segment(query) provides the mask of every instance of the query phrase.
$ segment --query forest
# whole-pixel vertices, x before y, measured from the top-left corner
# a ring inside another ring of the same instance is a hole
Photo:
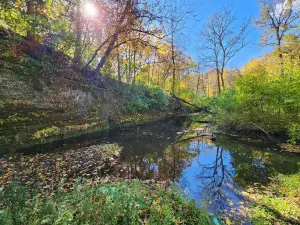
[[[300,0],[247,0],[243,3],[227,0],[223,2],[200,0],[0,0],[0,224],[189,224],[255,224],[300,224]]]

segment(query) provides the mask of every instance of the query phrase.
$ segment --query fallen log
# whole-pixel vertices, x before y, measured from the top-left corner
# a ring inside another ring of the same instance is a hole
[[[204,137],[210,139],[211,141],[215,141],[216,139],[215,135],[211,133],[203,133],[205,134],[201,134],[196,136],[191,137],[181,140],[177,141],[176,143],[186,142],[187,141],[193,140],[197,138],[202,138]]]
[[[186,104],[192,106],[197,109],[198,109],[199,112],[205,112],[211,114],[213,113],[206,107],[199,107],[193,104],[188,102],[185,100],[180,98],[175,95],[172,95],[173,98]]]

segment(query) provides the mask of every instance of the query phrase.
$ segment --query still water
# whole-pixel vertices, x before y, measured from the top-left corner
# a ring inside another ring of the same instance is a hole
[[[204,124],[190,123],[183,119],[170,119],[163,121],[157,122],[150,125],[117,131],[110,134],[106,139],[107,142],[116,142],[123,148],[122,159],[126,168],[124,171],[124,178],[152,179],[162,181],[173,181],[178,184],[181,189],[183,194],[192,199],[201,207],[216,215],[231,218],[233,217],[242,224],[246,223],[247,219],[244,214],[245,208],[250,204],[249,200],[244,194],[245,187],[258,187],[269,182],[272,177],[279,173],[288,174],[297,173],[300,169],[300,157],[297,155],[280,152],[276,144],[262,141],[248,142],[235,139],[222,135],[217,135],[215,142],[199,136],[197,131]]]
[[[171,118],[165,120],[136,127],[117,129],[103,133],[96,133],[47,145],[25,150],[29,154],[36,155],[41,150],[45,152],[60,150],[77,149],[103,143],[116,143],[122,148],[121,161],[123,178],[130,179],[155,180],[164,183],[166,188],[171,181],[178,185],[185,196],[193,200],[201,207],[218,216],[237,220],[239,224],[247,224],[248,220],[244,213],[245,209],[251,202],[245,195],[245,188],[258,187],[263,184],[267,184],[277,173],[290,174],[297,173],[300,169],[300,156],[281,152],[275,144],[261,141],[247,142],[221,135],[216,135],[216,140],[212,141],[204,137],[199,137],[199,132],[207,132],[205,126],[200,123],[188,121],[184,118]],[[81,158],[78,162],[84,162]]]

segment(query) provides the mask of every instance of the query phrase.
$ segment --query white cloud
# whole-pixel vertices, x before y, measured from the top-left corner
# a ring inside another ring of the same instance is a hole
[[[300,11],[300,0],[296,0],[294,4],[294,8],[298,11]]]
[[[289,1],[290,0],[285,0],[285,1],[281,3],[277,3],[276,6],[276,12],[275,10],[276,16],[279,16],[281,12],[290,8]],[[300,0],[295,0],[293,3],[292,8],[297,11],[300,11]]]

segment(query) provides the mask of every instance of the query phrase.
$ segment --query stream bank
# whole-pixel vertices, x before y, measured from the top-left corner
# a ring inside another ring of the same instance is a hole
[[[24,55],[25,59],[0,57],[0,156],[21,149],[56,141],[61,141],[97,131],[102,131],[114,128],[136,125],[161,119],[170,116],[176,108],[176,114],[185,112],[181,105],[156,86],[149,87],[141,83],[133,85],[124,83],[110,77],[101,77],[94,74],[82,74],[82,71],[67,60],[65,64],[52,65],[58,56],[55,52],[49,55],[44,55],[39,59]]]
[[[13,100],[15,101],[10,101],[2,102],[0,124],[0,156],[8,153],[49,143],[58,142],[63,142],[69,139],[78,137],[83,135],[87,135],[96,132],[105,132],[111,129],[134,126],[160,120],[164,118],[172,116],[174,114],[168,109],[154,109],[141,112],[117,112],[107,115],[103,112],[95,112],[88,114],[82,115],[74,113],[66,108],[38,107],[26,102]]]
[[[0,223],[7,225],[22,224],[26,225],[33,224],[56,224],[60,225],[67,224],[99,224],[103,225],[110,224],[138,225],[143,224],[182,224],[213,225],[210,216],[196,207],[195,203],[184,198],[180,194],[177,189],[171,189],[166,191],[158,187],[154,184],[144,183],[140,181],[134,180],[129,182],[122,182],[102,184],[89,185],[77,183],[71,191],[67,193],[63,192],[64,188],[59,188],[57,194],[42,199],[38,197],[30,198],[26,195],[26,190],[18,184],[14,183],[8,188],[0,193],[1,204],[5,204],[6,208],[0,211]],[[10,194],[17,190],[16,195]],[[14,199],[14,203],[10,202]]]
[[[72,181],[82,177],[86,178],[86,183],[121,182],[125,180],[131,180],[138,179],[142,181],[149,181],[165,188],[174,183],[180,188],[180,192],[189,199],[194,201],[201,210],[215,215],[227,224],[246,224],[252,220],[253,214],[251,210],[256,201],[252,196],[251,187],[258,193],[259,187],[269,187],[276,176],[291,176],[300,172],[300,159],[298,155],[285,152],[279,152],[277,144],[265,142],[250,142],[240,141],[217,133],[215,142],[209,138],[199,135],[199,131],[206,128],[207,124],[202,123],[205,119],[200,117],[194,123],[183,117],[178,117],[147,124],[111,130],[106,133],[95,133],[80,137],[50,148],[46,145],[37,148],[27,149],[23,154],[23,159],[15,157],[5,159],[7,164],[11,165],[5,174],[16,168],[15,175],[18,179],[37,183],[44,180],[61,179],[65,173],[67,180]],[[97,167],[101,166],[95,146],[105,146],[107,143],[111,149],[122,149],[119,156],[112,161],[112,166],[102,172],[98,172]],[[276,216],[271,221],[280,221]],[[25,173],[21,171],[28,171],[28,177]],[[43,177],[38,177],[41,172]],[[48,167],[49,171],[45,173]]]

